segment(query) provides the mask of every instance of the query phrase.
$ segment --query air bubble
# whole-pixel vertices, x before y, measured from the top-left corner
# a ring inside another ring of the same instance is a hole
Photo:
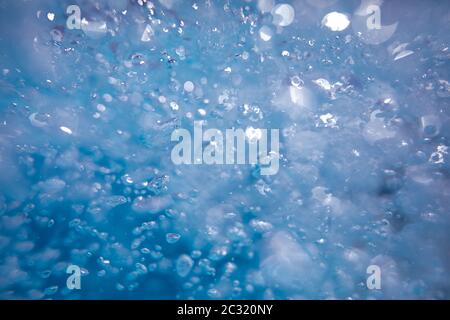
[[[176,233],[167,233],[166,236],[166,240],[169,244],[173,244],[179,241],[181,237],[182,236]]]
[[[193,260],[188,255],[182,254],[177,260],[176,264],[176,268],[177,274],[181,277],[186,277],[190,272],[193,266]]]

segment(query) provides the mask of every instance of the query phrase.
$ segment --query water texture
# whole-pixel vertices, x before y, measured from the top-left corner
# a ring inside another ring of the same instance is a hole
[[[0,1],[0,299],[446,299],[450,298],[450,168],[449,164],[450,114],[450,1],[369,1],[301,0],[287,1],[76,0]],[[171,134],[177,127],[192,130],[193,122],[202,120],[206,129],[253,128],[280,129],[279,173],[264,177],[258,165],[175,165],[171,159]],[[382,26],[367,36],[367,3],[380,7]],[[375,265],[381,270],[381,288],[372,290],[367,285],[367,267]],[[73,264],[81,269],[80,289],[67,287],[67,268]],[[69,5],[79,6],[82,23],[67,24]]]

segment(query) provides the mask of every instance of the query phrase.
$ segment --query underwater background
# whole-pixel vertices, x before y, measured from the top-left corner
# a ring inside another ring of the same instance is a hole
[[[449,164],[450,112],[450,1],[441,0],[363,0],[225,1],[139,0],[0,0],[0,299],[450,299],[450,168]],[[175,165],[171,160],[171,133],[177,128],[192,128],[193,122],[202,120],[206,128],[263,128],[280,130],[279,170],[276,175],[262,176],[258,165]],[[379,6],[382,26],[367,33],[367,6]],[[368,267],[376,265],[381,272],[381,287],[374,290],[367,287]],[[80,266],[80,289],[67,287],[68,266]],[[69,25],[70,5],[78,6],[82,20]]]

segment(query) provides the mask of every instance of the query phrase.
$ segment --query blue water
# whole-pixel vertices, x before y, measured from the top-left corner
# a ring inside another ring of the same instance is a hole
[[[382,25],[398,24],[394,33],[379,44],[368,43],[360,33],[356,12],[361,1],[308,0],[286,1],[296,13],[289,25],[279,27],[272,10],[261,10],[261,4],[271,7],[271,2],[245,1],[118,0],[98,1],[9,1],[0,1],[0,298],[5,299],[367,299],[450,299],[450,172],[448,148],[450,141],[450,3],[446,1],[385,1],[381,7]],[[172,131],[177,128],[192,128],[193,120],[204,120],[208,128],[276,128],[280,130],[280,171],[274,176],[261,176],[258,168],[250,165],[174,165],[170,159]],[[90,22],[105,22],[106,28],[98,32],[66,28],[66,8],[76,3],[81,10],[81,17]],[[321,21],[330,11],[345,14],[350,23],[343,31],[333,31]],[[66,286],[68,265],[81,267],[81,288],[72,290]],[[370,290],[366,284],[370,264],[381,269],[381,289]],[[265,42],[259,29],[270,30],[271,38]],[[153,31],[143,38],[147,24]],[[187,80],[195,87],[185,91]]]

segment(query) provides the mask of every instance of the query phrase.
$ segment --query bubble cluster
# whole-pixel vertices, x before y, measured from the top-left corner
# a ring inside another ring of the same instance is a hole
[[[430,5],[421,0],[380,2],[383,26],[368,31],[366,8],[372,1],[363,1],[361,6],[332,0],[283,1],[271,0],[245,1],[79,1],[81,19],[79,28],[68,28],[66,10],[72,1],[4,1],[0,16],[0,299],[393,299],[448,299],[450,290],[448,247],[449,236],[450,162],[450,51],[448,47],[448,4],[443,1]],[[240,129],[248,149],[266,137],[263,130],[280,129],[280,152],[259,152],[265,162],[277,156],[280,169],[274,176],[261,175],[262,163],[223,165],[176,165],[171,161],[172,133],[181,127],[191,131],[193,121],[201,121],[205,129]],[[370,290],[365,285],[368,265],[379,265],[383,276],[382,290]],[[68,266],[79,266],[81,290],[67,287]]]

